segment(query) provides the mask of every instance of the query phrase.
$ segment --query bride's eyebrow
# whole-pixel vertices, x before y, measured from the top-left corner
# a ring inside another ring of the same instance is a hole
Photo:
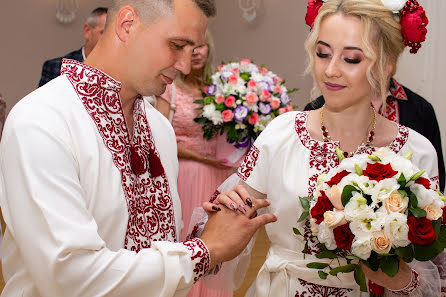
[[[357,50],[363,52],[363,51],[360,47],[352,46],[348,46],[344,47],[344,50]],[[320,44],[325,46],[329,48],[331,48],[330,44],[327,43],[323,41],[320,40],[316,43],[319,44]]]

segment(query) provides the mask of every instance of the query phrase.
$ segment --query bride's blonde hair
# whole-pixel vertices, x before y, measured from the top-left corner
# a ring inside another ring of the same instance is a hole
[[[323,20],[329,16],[340,13],[346,16],[353,16],[360,19],[364,29],[364,34],[362,38],[364,55],[369,59],[371,63],[367,70],[367,77],[374,95],[381,97],[385,106],[387,90],[389,86],[390,78],[395,74],[397,61],[405,47],[398,16],[384,6],[380,0],[327,0],[320,8],[312,29],[305,43],[305,47],[308,55],[309,61],[306,72],[312,74],[314,79],[314,75],[313,71],[315,50],[318,39],[320,27]],[[314,95],[319,91],[315,80],[314,86],[311,94]],[[390,64],[391,72],[387,71]]]

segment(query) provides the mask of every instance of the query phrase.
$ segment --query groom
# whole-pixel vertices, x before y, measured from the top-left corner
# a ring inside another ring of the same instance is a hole
[[[6,283],[2,296],[186,296],[193,283],[212,271],[216,264],[232,259],[241,252],[259,227],[277,219],[271,213],[250,219],[222,207],[210,215],[201,237],[177,243],[181,222],[181,208],[176,185],[178,166],[175,137],[168,121],[145,101],[142,96],[161,95],[178,73],[189,74],[192,52],[203,43],[209,16],[216,14],[213,0],[117,0],[109,12],[103,36],[84,64],[69,59],[63,62],[60,76],[28,95],[13,108],[6,123],[0,149],[1,208],[7,225],[2,252],[3,269]],[[260,200],[255,209],[264,207],[267,202]]]

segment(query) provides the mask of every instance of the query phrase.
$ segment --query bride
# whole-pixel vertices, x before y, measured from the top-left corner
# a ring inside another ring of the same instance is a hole
[[[321,6],[305,45],[309,58],[309,70],[313,75],[315,86],[325,98],[325,104],[321,109],[308,112],[289,112],[274,120],[257,139],[238,171],[239,185],[230,191],[218,196],[215,202],[224,204],[228,207],[237,208],[248,216],[255,216],[256,200],[268,198],[270,205],[267,211],[276,214],[279,221],[265,226],[271,245],[267,258],[247,296],[293,296],[297,297],[318,296],[361,296],[360,290],[353,277],[353,273],[343,274],[323,280],[318,277],[317,270],[306,268],[307,263],[321,260],[314,257],[318,247],[311,244],[306,249],[304,240],[293,233],[293,226],[303,233],[310,233],[309,226],[296,222],[303,210],[298,197],[311,196],[317,185],[317,177],[340,164],[334,148],[339,147],[346,157],[365,152],[370,153],[381,147],[387,147],[399,154],[414,151],[412,163],[425,170],[438,187],[438,168],[435,150],[429,141],[415,131],[392,122],[377,114],[371,106],[372,100],[385,100],[388,83],[395,72],[398,59],[405,45],[398,17],[379,0],[327,0]],[[381,272],[374,272],[363,266],[368,279],[386,288],[386,297],[395,294],[415,296],[440,296],[440,278],[437,267],[431,262],[413,262],[408,265],[401,261],[399,273],[393,279]],[[229,267],[246,266],[246,259],[240,256],[237,263],[227,263]],[[211,202],[204,205],[206,211],[211,211]],[[228,191],[223,184],[220,190]],[[244,256],[249,257],[249,249]],[[237,280],[244,277],[237,275]]]

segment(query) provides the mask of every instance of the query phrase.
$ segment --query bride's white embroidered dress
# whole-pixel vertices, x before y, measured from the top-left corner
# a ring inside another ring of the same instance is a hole
[[[128,132],[119,97],[120,83],[99,70],[78,62],[65,60],[62,67],[62,75],[27,96],[13,108],[6,123],[0,150],[1,184],[1,206],[7,226],[2,249],[3,274],[7,283],[1,296],[74,296],[145,296],[186,296],[193,283],[205,274],[209,266],[209,252],[200,238],[178,243],[181,221],[181,207],[176,186],[178,167],[175,137],[171,126],[165,118],[141,97],[134,104],[134,131],[132,139]],[[164,170],[154,175],[146,157],[150,155],[160,158]]]
[[[238,177],[255,190],[266,195],[271,204],[265,211],[274,213],[278,218],[277,222],[266,225],[266,230],[271,243],[271,248],[254,284],[250,288],[246,296],[267,297],[355,297],[362,296],[352,274],[338,274],[339,278],[329,276],[327,280],[320,279],[316,269],[306,268],[306,263],[323,261],[315,257],[316,245],[310,244],[307,251],[304,255],[305,242],[301,236],[296,236],[293,232],[293,227],[298,228],[302,234],[311,232],[304,222],[296,223],[303,210],[298,197],[311,196],[317,185],[317,177],[340,164],[335,149],[340,144],[334,141],[323,142],[313,139],[307,129],[308,112],[288,112],[272,121],[257,139],[238,171]],[[413,161],[418,167],[426,170],[438,188],[438,169],[435,150],[429,141],[418,133],[398,124],[398,134],[389,145],[390,149],[399,154],[413,150]],[[386,291],[386,295],[411,293],[411,296],[437,296],[440,291],[440,280],[437,269],[431,262],[423,263],[417,262],[411,283],[399,293]],[[370,153],[377,148],[362,146],[356,153]],[[238,257],[239,263],[246,263],[244,257],[249,256],[249,250],[245,250],[244,256]],[[238,270],[245,264],[240,264]],[[237,280],[243,276],[237,275]]]

